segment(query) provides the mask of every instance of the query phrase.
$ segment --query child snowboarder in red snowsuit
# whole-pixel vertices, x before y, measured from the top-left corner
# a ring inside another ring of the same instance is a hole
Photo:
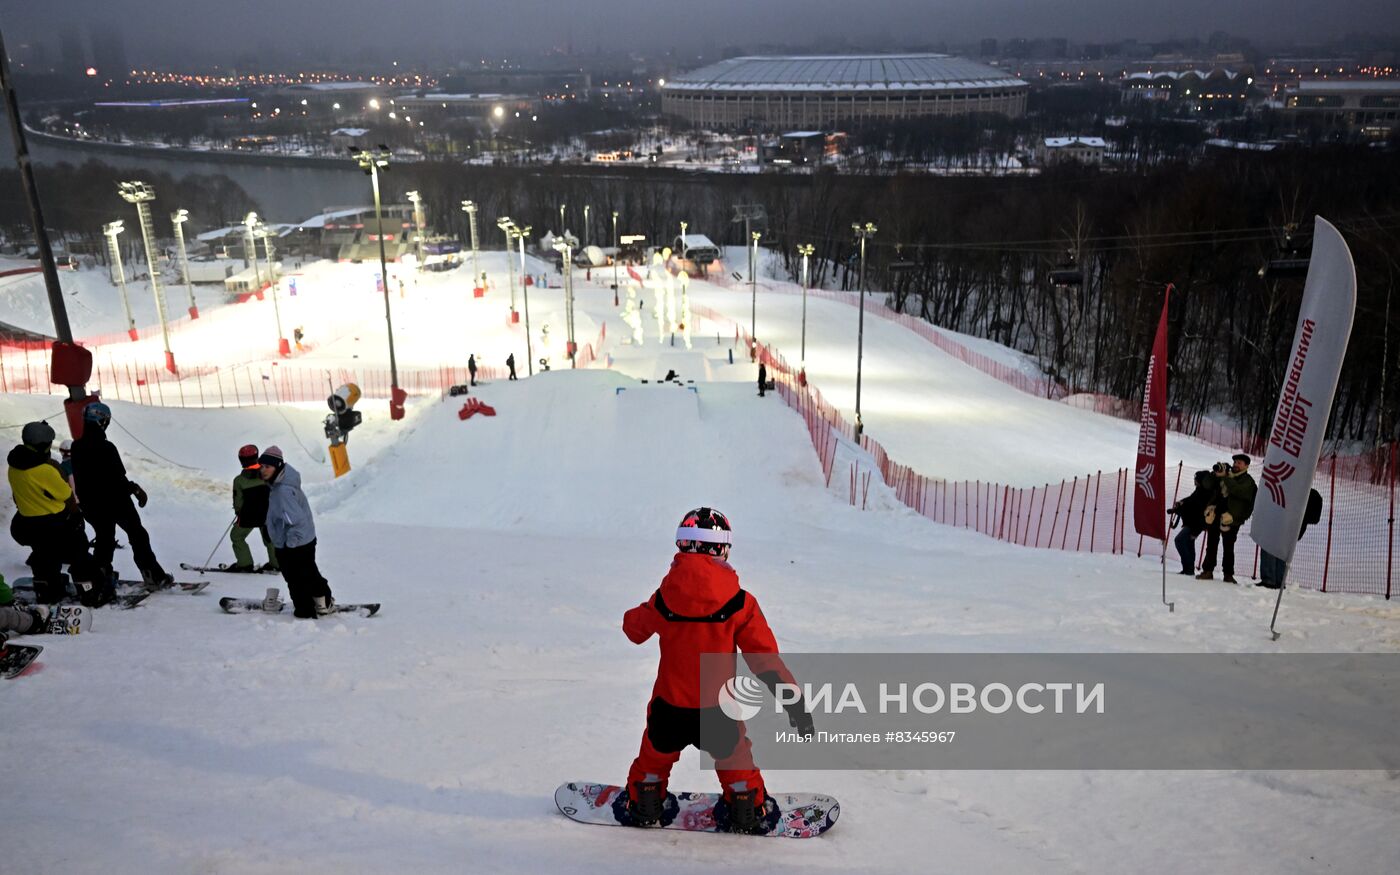
[[[614,801],[614,811],[621,823],[644,827],[668,824],[679,809],[675,797],[667,792],[668,775],[686,747],[693,744],[713,756],[724,796],[715,809],[716,824],[724,831],[765,833],[776,824],[779,812],[751,758],[751,747],[742,722],[730,720],[718,707],[718,688],[701,691],[701,654],[743,652],[751,669],[772,689],[777,682],[795,683],[777,654],[777,643],[755,598],[740,588],[737,574],[727,562],[730,548],[730,525],[725,515],[709,508],[699,508],[686,514],[676,533],[678,552],[667,575],[651,599],[625,613],[622,630],[637,645],[658,634],[661,657],[640,751],[629,772],[627,790]],[[812,719],[800,702],[788,708],[791,723],[805,734],[811,732]]]

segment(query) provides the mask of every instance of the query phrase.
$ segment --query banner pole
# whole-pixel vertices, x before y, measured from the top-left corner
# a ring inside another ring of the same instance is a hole
[[[1276,603],[1273,612],[1270,627],[1271,640],[1276,641],[1280,638],[1280,633],[1276,631],[1275,626],[1281,602],[1282,594],[1284,590],[1284,586],[1280,583],[1276,598]]]

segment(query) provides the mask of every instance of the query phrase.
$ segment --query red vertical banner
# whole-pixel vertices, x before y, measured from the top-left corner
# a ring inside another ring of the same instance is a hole
[[[1167,342],[1169,297],[1173,286],[1168,284],[1164,296],[1164,302],[1148,366],[1141,416],[1139,441],[1135,469],[1134,504],[1134,528],[1141,536],[1166,541],[1166,482],[1165,440],[1167,425]]]

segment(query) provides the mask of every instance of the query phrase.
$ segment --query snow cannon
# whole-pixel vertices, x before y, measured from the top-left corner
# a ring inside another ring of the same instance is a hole
[[[362,422],[362,414],[353,408],[362,395],[357,384],[348,383],[341,386],[327,398],[327,403],[332,412],[325,417],[324,433],[331,443],[329,449],[334,473],[337,478],[350,471],[347,444],[349,432]]]

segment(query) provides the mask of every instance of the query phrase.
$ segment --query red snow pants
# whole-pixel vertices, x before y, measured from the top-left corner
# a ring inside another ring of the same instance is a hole
[[[731,720],[717,707],[695,709],[677,707],[658,697],[653,699],[648,708],[647,723],[639,753],[629,770],[628,789],[635,799],[635,784],[646,781],[660,781],[665,789],[672,768],[687,746],[693,745],[703,750],[715,759],[717,776],[727,798],[730,790],[757,789],[759,799],[765,798],[766,789],[760,772],[753,764],[750,742],[746,735],[743,723]]]

